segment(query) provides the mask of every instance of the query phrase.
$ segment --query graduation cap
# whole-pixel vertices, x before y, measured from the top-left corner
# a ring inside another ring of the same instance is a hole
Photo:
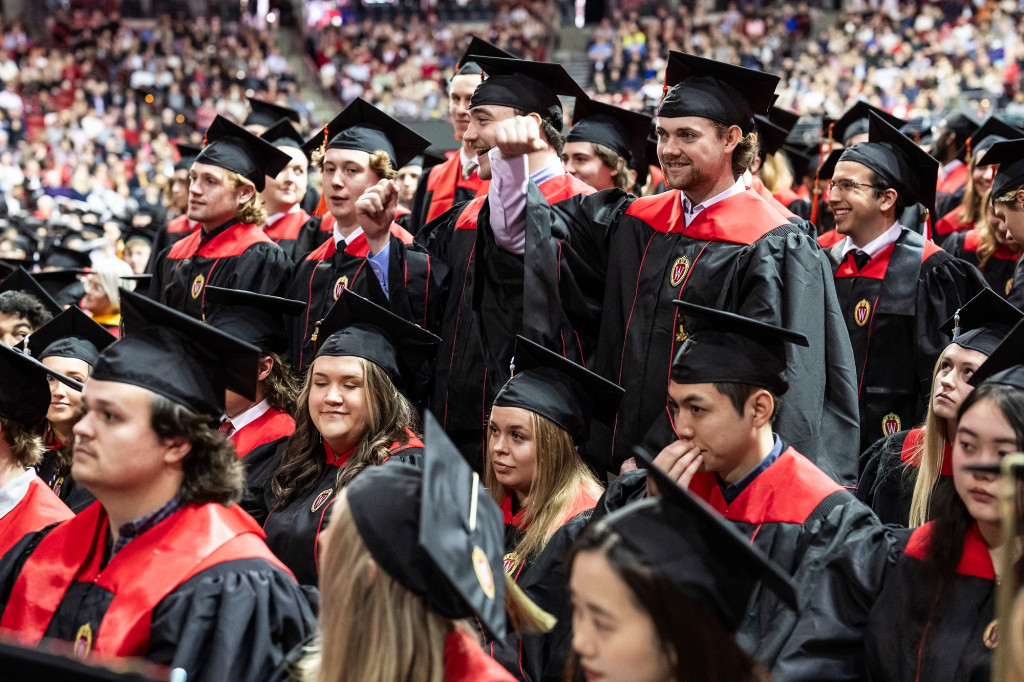
[[[44,257],[44,267],[51,267],[59,269],[83,269],[91,267],[92,263],[91,252],[91,248],[76,249],[60,245],[52,245],[49,254]]]
[[[266,176],[274,177],[291,162],[291,157],[271,144],[219,115],[214,120],[206,134],[207,145],[195,159],[195,163],[203,163],[223,168],[237,173],[254,184],[257,191],[263,192]]]
[[[992,116],[983,123],[965,142],[958,152],[958,157],[969,156],[976,156],[979,152],[989,150],[995,143],[1003,141],[1024,138],[1024,130],[1009,124],[996,117]]]
[[[219,417],[224,411],[225,389],[229,389],[251,400],[255,398],[260,352],[258,348],[175,310],[122,288],[120,292],[124,336],[102,352],[91,376],[95,379],[136,385],[154,392],[199,414]]]
[[[301,301],[260,294],[242,290],[207,286],[204,304],[205,322],[234,337],[245,341],[267,352],[282,353],[286,351],[288,342],[284,320],[286,316],[294,317],[305,311],[307,303]]]
[[[174,165],[174,171],[183,170],[189,170],[198,156],[202,151],[202,147],[181,143],[177,145],[180,158]]]
[[[816,146],[807,149],[788,144],[784,144],[782,148],[786,155],[792,168],[794,179],[798,182],[801,178],[808,177],[813,177],[815,168],[820,158],[819,152]],[[838,154],[835,159],[838,160]]]
[[[1013,386],[1024,390],[1024,319],[1015,325],[1004,337],[997,347],[989,354],[987,359],[973,374],[968,383],[976,387],[984,383],[995,383]]]
[[[504,527],[502,513],[475,473],[449,439],[429,411],[425,416],[425,446],[423,470],[400,462],[365,468],[346,488],[349,509],[362,540],[378,565],[402,586],[422,599],[431,610],[451,620],[476,616],[493,639],[503,639],[506,633],[504,568]]]
[[[272,125],[260,135],[262,139],[278,147],[293,147],[298,149],[302,149],[305,140],[288,118],[283,118]]]
[[[135,283],[134,292],[138,294],[148,294],[148,290],[153,278],[153,274],[149,273],[142,273],[144,274],[123,275],[119,276],[119,279],[127,283],[131,282]]]
[[[640,447],[633,449],[637,462],[657,484],[661,497],[634,502],[601,519],[592,532],[601,533],[611,531],[655,573],[675,587],[681,594],[714,612],[727,632],[735,632],[743,619],[750,599],[758,583],[762,582],[794,610],[798,608],[796,589],[791,578],[746,537],[702,500],[683,489],[653,464],[653,455]]]
[[[842,142],[845,146],[851,138],[869,132],[869,116],[873,113],[897,130],[904,125],[906,121],[884,111],[861,100],[856,103],[837,120],[832,128],[832,139]],[[826,119],[823,123],[825,129],[823,133],[828,134],[828,123],[832,123]]]
[[[28,648],[5,642],[0,642],[0,668],[8,680],[59,680],[63,682],[149,682],[167,676],[160,674],[154,664],[142,663],[137,659],[119,659],[116,663],[118,672],[105,666],[88,664],[71,656],[71,644],[67,642],[68,656],[47,652],[40,648]],[[139,672],[133,672],[137,669],[152,668],[153,675],[149,676]]]
[[[870,116],[870,135],[869,142],[854,145],[843,150],[839,161],[859,163],[877,173],[888,186],[895,189],[907,206],[920,203],[934,214],[936,187],[939,162],[891,125],[872,112]]]
[[[693,116],[704,118],[727,125],[738,125],[745,135],[754,129],[754,114],[766,115],[772,104],[774,91],[781,78],[772,74],[699,57],[673,50],[669,54],[665,77],[665,85],[668,89],[658,110],[658,116],[670,118]]]
[[[771,154],[778,152],[781,148],[789,134],[789,130],[770,121],[767,117],[756,115],[755,120],[756,130],[758,141],[759,154],[762,159]]]
[[[578,444],[586,438],[591,420],[596,419],[610,425],[614,419],[624,390],[614,383],[551,351],[544,347],[521,336],[517,336],[513,361],[513,375],[499,391],[494,401],[494,406],[522,408],[547,418],[569,433]]]
[[[78,282],[80,277],[87,272],[84,269],[72,268],[70,269],[60,269],[43,271],[35,273],[32,276],[40,285],[44,289],[61,305],[61,292],[65,289]],[[75,300],[82,297],[78,295]]]
[[[483,70],[487,77],[476,89],[471,99],[470,108],[488,105],[504,106],[537,114],[560,132],[563,126],[561,104],[557,95],[573,97],[578,100],[586,98],[586,94],[561,64],[495,57],[477,57],[475,60]]]
[[[281,119],[288,119],[297,123],[301,123],[301,117],[298,111],[291,108],[279,105],[260,99],[249,97],[251,111],[244,120],[243,126],[258,125],[269,127]]]
[[[49,409],[51,398],[47,376],[52,376],[76,391],[81,391],[83,387],[81,383],[48,368],[37,360],[22,352],[0,343],[0,376],[4,377],[0,384],[0,417],[11,420],[19,424],[31,427],[36,425],[44,419]]]
[[[317,326],[316,356],[351,356],[366,359],[384,370],[396,386],[406,385],[426,360],[433,356],[441,339],[433,334],[360,296],[345,288],[341,295]]]
[[[626,161],[629,168],[634,169],[645,163],[645,149],[647,142],[647,134],[652,120],[650,116],[593,100],[589,98],[581,98],[576,101],[573,117],[573,124],[566,138],[567,142],[586,142],[602,145],[612,150]]]
[[[1024,186],[1024,139],[1015,139],[994,143],[978,163],[978,165],[990,165],[999,164],[993,183],[990,196],[995,200],[1009,192]]]
[[[30,335],[26,341],[29,354],[40,360],[50,357],[75,358],[83,361],[92,366],[96,365],[100,352],[116,340],[112,334],[76,306],[71,306]]]
[[[786,130],[788,133],[794,129],[800,118],[800,114],[773,105],[769,111],[768,118],[772,123]]]
[[[686,384],[726,382],[748,384],[764,388],[779,397],[788,390],[787,371],[787,344],[810,346],[806,336],[780,327],[731,313],[677,300],[673,301],[684,314],[687,337],[680,347],[671,366],[671,380],[677,383]]]
[[[34,262],[30,259],[25,259],[5,258],[0,261],[0,281],[16,271],[19,267],[25,269],[27,272]]]
[[[52,316],[56,316],[62,311],[62,307],[53,298],[24,268],[18,267],[13,272],[0,282],[0,293],[8,291],[19,291],[27,294],[38,300]]]
[[[929,146],[933,143],[931,119],[923,117],[915,117],[906,121],[902,126],[897,126],[900,132],[913,140],[918,146]]]
[[[143,241],[152,247],[155,240],[155,235],[153,230],[148,228],[132,226],[123,237],[123,239],[125,246],[134,241]]]
[[[478,57],[492,57],[508,59],[516,59],[514,55],[499,48],[492,44],[473,35],[469,45],[458,61],[455,75],[481,75],[483,72],[479,64],[474,60]]]
[[[818,170],[818,176],[823,179],[833,178],[836,165],[841,159],[846,150],[842,148],[838,148],[832,150],[822,163]]]
[[[371,154],[377,151],[385,151],[389,155],[393,169],[398,169],[430,146],[430,141],[361,98],[357,98],[315,135],[304,143],[302,148],[309,158],[317,150],[324,146],[325,135],[329,137],[325,149],[349,149],[363,151]]]
[[[987,356],[991,354],[1014,325],[1024,318],[1024,313],[989,288],[982,290],[959,309],[940,326],[940,331],[951,337],[953,343],[965,348],[983,353]]]
[[[954,132],[958,139],[964,139],[971,135],[980,125],[978,121],[972,117],[962,112],[957,112],[942,119],[939,123],[940,126],[945,126],[947,130]]]

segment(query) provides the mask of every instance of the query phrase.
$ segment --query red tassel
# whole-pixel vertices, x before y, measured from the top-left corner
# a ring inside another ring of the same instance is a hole
[[[972,154],[972,137],[968,137],[966,143],[966,154],[967,158],[970,158]]]
[[[208,131],[206,131],[205,130],[203,139],[202,144],[204,147],[206,146],[208,142],[207,137]]]
[[[327,214],[328,210],[323,193],[322,192],[318,203],[313,212],[313,216],[323,216]]]

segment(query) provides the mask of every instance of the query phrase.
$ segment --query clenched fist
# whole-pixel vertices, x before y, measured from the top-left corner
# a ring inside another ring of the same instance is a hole
[[[495,124],[497,128],[495,137],[496,145],[504,159],[518,158],[523,155],[542,150],[547,146],[542,136],[538,120],[531,116],[516,116],[512,118],[501,120]]]
[[[358,223],[363,230],[372,252],[378,253],[389,238],[390,227],[395,217],[398,201],[398,191],[396,183],[390,179],[382,179],[376,184],[367,189],[357,200],[355,204]]]

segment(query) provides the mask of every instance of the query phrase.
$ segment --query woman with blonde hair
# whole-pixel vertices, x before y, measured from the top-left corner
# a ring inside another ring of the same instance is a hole
[[[124,261],[117,259],[105,259],[94,264],[90,272],[86,273],[83,284],[85,295],[81,301],[81,308],[90,315],[95,322],[101,325],[113,335],[118,336],[120,332],[121,309],[119,289],[123,288],[130,291],[135,290],[136,282],[126,278],[134,276],[133,268]]]
[[[1021,254],[1021,246],[1011,236],[1004,221],[996,216],[990,190],[984,196],[982,204],[982,215],[971,230],[951,234],[945,243],[944,249],[951,254],[977,267],[990,287],[1000,295],[1008,296],[1013,280],[1014,272]]]
[[[953,437],[957,429],[957,411],[974,388],[968,382],[975,372],[1024,314],[991,290],[985,289],[963,306],[942,328],[953,339],[940,355],[933,374],[931,397],[924,425],[907,431],[899,432],[879,440],[861,455],[861,475],[856,496],[873,509],[882,522],[917,528],[931,519],[931,501],[937,490],[950,485],[951,477]]]
[[[570,631],[568,597],[565,589],[563,560],[567,550],[584,529],[603,489],[574,446],[585,441],[591,419],[613,420],[623,389],[562,357],[520,336],[516,340],[513,377],[504,385],[495,398],[487,426],[486,449],[483,478],[488,490],[504,512],[506,527],[505,571],[537,605],[557,618],[559,624],[548,634],[509,638],[492,643],[492,655],[521,679],[534,680],[550,679],[561,672],[568,652]]]
[[[322,339],[298,397],[294,433],[252,450],[246,457],[249,492],[243,506],[264,528],[267,544],[303,584],[316,585],[318,573],[317,546],[322,528],[329,518],[330,501],[361,471],[395,457],[417,462],[422,445],[416,433],[416,412],[398,387],[408,384],[440,339],[346,290],[318,329]]]

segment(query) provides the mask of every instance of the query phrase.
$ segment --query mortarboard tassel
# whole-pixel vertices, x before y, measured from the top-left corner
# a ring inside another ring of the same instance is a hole
[[[957,309],[954,315],[954,325],[952,337],[954,341],[959,337],[961,333],[960,326],[960,309]]]
[[[312,214],[315,217],[322,217],[328,213],[328,209],[325,200],[323,191],[322,191],[318,202]],[[329,134],[328,127],[326,124],[323,129],[323,141],[318,152],[319,154],[321,164],[326,151],[326,147],[329,139]]]
[[[970,158],[972,154],[972,141],[973,137],[968,137],[966,141],[966,154],[967,158]]]

